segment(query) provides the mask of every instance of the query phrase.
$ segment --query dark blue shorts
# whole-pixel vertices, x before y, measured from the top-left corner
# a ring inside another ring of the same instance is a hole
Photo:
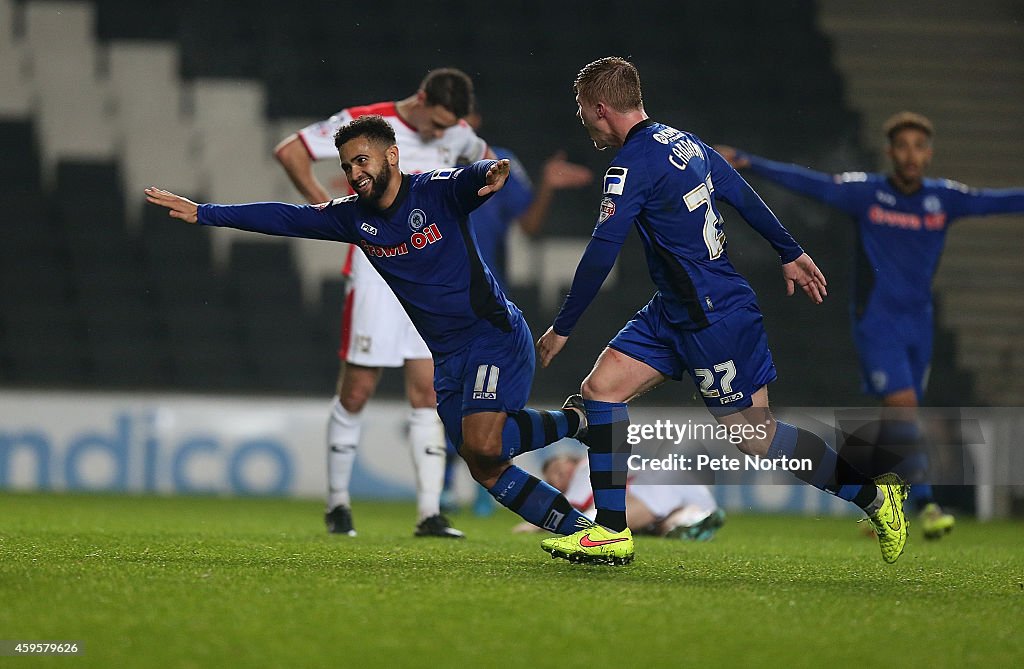
[[[707,407],[715,414],[728,413],[752,406],[752,393],[778,378],[768,346],[761,313],[755,305],[741,307],[701,330],[684,330],[673,325],[666,318],[660,296],[656,294],[652,301],[635,315],[608,345],[612,348],[648,365],[672,379],[680,380],[687,371],[697,384]]]
[[[931,312],[912,315],[907,314],[895,315],[868,314],[859,321],[854,322],[853,332],[854,342],[860,358],[863,391],[880,397],[909,388],[913,388],[919,402],[922,400],[927,384],[933,348],[933,326]]]
[[[439,361],[435,360],[434,385],[437,397],[438,412],[450,441],[458,448],[462,442],[462,417],[479,412],[515,412],[525,407],[531,389],[535,368],[535,352],[531,331],[520,314],[511,332],[502,332],[496,329],[472,340],[467,346]]]

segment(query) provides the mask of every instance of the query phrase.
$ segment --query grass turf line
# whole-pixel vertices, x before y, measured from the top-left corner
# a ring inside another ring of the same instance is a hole
[[[326,535],[319,503],[292,500],[0,494],[0,639],[80,640],[87,654],[79,658],[0,658],[0,666],[150,667],[541,666],[594,666],[592,654],[613,652],[629,666],[689,665],[864,666],[881,647],[900,666],[1012,665],[1024,652],[1018,625],[1024,611],[1024,548],[1021,524],[959,522],[953,534],[938,543],[925,542],[912,526],[907,551],[895,566],[882,564],[875,541],[863,538],[850,520],[732,514],[718,537],[707,545],[640,537],[637,562],[623,569],[571,564],[550,558],[538,548],[541,535],[513,535],[508,530],[517,520],[505,510],[486,520],[463,514],[452,519],[470,537],[464,541],[413,538],[414,511],[410,504],[355,503],[356,538]]]

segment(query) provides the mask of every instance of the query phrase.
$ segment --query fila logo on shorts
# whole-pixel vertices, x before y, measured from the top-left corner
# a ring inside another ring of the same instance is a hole
[[[479,366],[477,372],[472,399],[496,399],[496,392],[499,374],[499,367],[484,364]]]

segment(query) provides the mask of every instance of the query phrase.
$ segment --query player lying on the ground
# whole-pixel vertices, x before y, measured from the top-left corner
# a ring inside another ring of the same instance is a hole
[[[645,470],[628,479],[626,489],[626,511],[627,525],[633,533],[696,541],[710,541],[725,522],[725,513],[718,505],[709,488],[702,484],[678,484],[678,473],[649,470]],[[592,520],[596,515],[588,460],[575,455],[561,454],[548,458],[541,467],[544,480],[563,493],[572,505]],[[541,530],[530,523],[521,523],[513,528],[513,532],[531,532]]]
[[[528,521],[560,534],[589,533],[593,526],[557,490],[510,463],[515,456],[577,434],[585,424],[582,413],[572,408],[555,411],[524,409],[533,378],[535,357],[531,333],[518,307],[508,301],[477,254],[467,216],[503,185],[509,171],[509,161],[479,161],[465,168],[410,175],[401,173],[393,128],[379,116],[364,116],[341,127],[335,135],[341,165],[356,195],[313,206],[266,203],[235,205],[199,204],[155,187],[146,188],[147,201],[168,208],[172,217],[191,223],[228,227],[275,235],[356,243],[392,289],[433,354],[438,411],[450,439],[457,445],[475,480],[487,487],[496,500]],[[632,561],[632,550],[628,554],[598,555],[594,559],[619,564]]]

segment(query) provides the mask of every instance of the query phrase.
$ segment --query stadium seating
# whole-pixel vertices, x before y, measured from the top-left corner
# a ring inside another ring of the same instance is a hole
[[[54,231],[51,242],[21,230],[15,236],[34,284],[6,291],[5,305],[20,296],[48,305],[65,304],[82,318],[106,297],[105,314],[123,324],[114,329],[155,354],[129,354],[139,386],[325,393],[331,389],[341,288],[338,279],[326,281],[333,252],[258,240],[221,231],[185,229],[140,204],[139,187],[155,182],[221,201],[297,198],[270,157],[270,148],[299,118],[321,118],[345,105],[403,96],[432,66],[460,66],[474,76],[487,139],[513,149],[530,169],[559,147],[600,173],[608,156],[595,153],[573,114],[571,78],[583,62],[612,52],[631,56],[643,72],[650,114],[695,131],[709,142],[728,142],[776,156],[862,156],[857,115],[843,99],[844,83],[832,64],[832,42],[818,29],[816,2],[799,0],[753,8],[739,0],[698,7],[679,2],[655,16],[609,0],[595,0],[586,10],[550,2],[524,13],[519,6],[448,3],[459,21],[439,13],[414,21],[398,21],[402,3],[360,6],[358,21],[335,2],[258,3],[238,9],[194,0],[153,0],[141,22],[137,4],[122,0],[59,3],[67,18],[59,21],[36,0],[0,3],[0,16],[21,17],[19,35],[0,25],[0,49],[39,65],[31,78],[5,64],[0,76],[37,94],[42,104],[31,117],[0,123],[0,146],[19,158],[3,200],[16,201],[10,215]],[[822,308],[785,300],[772,251],[729,212],[726,225],[732,256],[759,293],[781,374],[773,397],[790,405],[856,402],[859,398],[845,312],[848,229],[840,218],[774,191],[772,205],[829,274],[834,299]],[[554,369],[539,374],[535,392],[546,399],[571,391],[608,338],[652,293],[640,247],[632,246],[618,262],[618,282],[610,282]],[[597,187],[558,194],[548,221],[550,239],[585,240],[594,222],[599,192]],[[554,284],[514,286],[536,335],[548,326],[557,305],[545,296],[567,287],[567,279],[549,271]],[[81,319],[80,346],[67,356],[88,360],[82,376],[99,386],[124,385],[125,379],[106,378],[96,327]],[[31,369],[4,334],[0,372],[18,382],[13,370]],[[338,40],[380,45],[353,53]],[[85,217],[73,197],[86,198],[95,211]],[[381,388],[399,393],[402,380],[396,375]],[[20,312],[4,310],[4,332]],[[678,404],[680,393],[677,385],[663,397]],[[61,49],[46,51],[46,41],[60,40]]]

